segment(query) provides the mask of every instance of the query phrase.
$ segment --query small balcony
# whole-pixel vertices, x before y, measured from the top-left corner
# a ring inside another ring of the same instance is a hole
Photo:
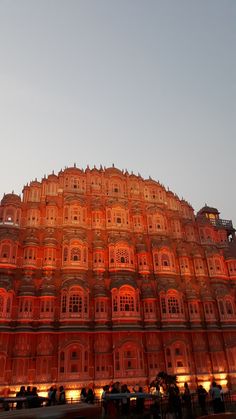
[[[211,224],[217,227],[226,229],[227,230],[234,230],[233,225],[231,220],[217,219],[210,219]]]

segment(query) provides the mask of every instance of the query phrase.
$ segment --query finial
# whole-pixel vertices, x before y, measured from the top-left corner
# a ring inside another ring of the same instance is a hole
[[[76,163],[74,163],[74,168],[76,168]]]
[[[54,175],[54,170],[52,170],[52,174]]]
[[[114,168],[114,163],[112,163],[112,167]]]

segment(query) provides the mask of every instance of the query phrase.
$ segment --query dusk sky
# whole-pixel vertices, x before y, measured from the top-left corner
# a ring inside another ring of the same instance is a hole
[[[236,226],[236,188],[235,184],[236,132],[236,0],[17,0],[0,0],[0,124],[1,152],[0,175],[0,197],[13,190],[20,195],[24,184],[36,178],[40,180],[45,175],[76,163],[78,167],[83,168],[103,165],[109,167],[114,163],[116,167],[158,180],[180,197],[184,197],[197,211],[206,203],[219,209],[222,218],[232,219]]]

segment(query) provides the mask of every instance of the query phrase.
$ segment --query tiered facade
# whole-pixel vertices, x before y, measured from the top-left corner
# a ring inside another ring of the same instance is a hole
[[[44,178],[40,182],[36,180],[23,188],[23,199],[13,193],[4,195],[0,208],[0,387],[14,387],[20,384],[36,384],[42,389],[53,383],[63,383],[68,390],[93,382],[97,388],[114,380],[133,384],[150,382],[160,370],[178,374],[180,382],[186,380],[194,386],[198,382],[206,384],[214,377],[223,384],[236,382],[236,257],[234,231],[231,221],[220,220],[218,210],[206,206],[195,216],[192,207],[152,179],[147,180],[114,167],[82,170],[73,167]]]

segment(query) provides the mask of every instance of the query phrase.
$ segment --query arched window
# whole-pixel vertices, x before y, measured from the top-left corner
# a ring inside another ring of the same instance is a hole
[[[149,233],[157,233],[162,234],[162,235],[167,233],[167,221],[165,216],[160,213],[156,213],[152,214],[149,214],[148,217],[148,229]]]
[[[129,261],[129,253],[128,249],[117,249],[116,252],[116,261],[118,264],[121,263],[127,263],[128,265]]]
[[[26,224],[27,226],[38,227],[40,223],[40,210],[36,209],[30,209],[27,211]]]
[[[23,266],[36,266],[37,254],[37,248],[35,247],[28,246],[24,248],[23,257]]]
[[[167,372],[173,374],[189,373],[189,365],[187,348],[185,343],[180,341],[180,342],[177,341],[172,344],[166,348],[166,362]]]
[[[228,296],[225,296],[225,297],[219,300],[218,301],[219,310],[220,318],[222,321],[231,320],[235,320],[235,312],[234,303],[232,298]]]
[[[179,258],[179,262],[181,275],[189,275],[190,273],[190,269],[189,258],[187,257],[183,257],[183,256]]]
[[[47,266],[51,267],[55,267],[56,263],[56,249],[52,247],[45,247],[44,250],[43,266],[45,267]]]
[[[106,320],[108,316],[108,303],[107,298],[101,297],[96,297],[95,300],[95,320],[97,320],[101,319]]]
[[[19,297],[19,303],[18,307],[19,307],[18,313],[18,317],[19,319],[28,318],[32,318],[33,316],[33,299],[34,298],[25,296],[23,297]]]
[[[156,301],[153,299],[147,298],[149,299],[144,299],[143,304],[144,319],[145,321],[150,320],[156,320]]]
[[[77,294],[78,293],[74,293],[70,295],[69,300],[69,312],[72,313],[82,313],[83,301],[81,295]]]
[[[7,259],[7,261],[10,257],[10,244],[8,244],[2,243],[1,246],[1,259]]]
[[[61,316],[64,318],[69,318],[88,319],[88,294],[86,291],[79,287],[73,287],[68,290],[70,291],[63,290],[61,300]]]
[[[66,266],[72,266],[81,269],[87,268],[88,260],[88,256],[87,245],[84,243],[73,240],[68,245],[68,241],[64,246],[63,249],[63,265]]]
[[[195,257],[194,260],[194,265],[195,275],[198,276],[204,276],[206,273],[205,269],[204,260],[200,257]]]
[[[58,211],[56,207],[54,206],[48,206],[46,209],[46,217],[45,224],[48,225],[55,225],[57,220],[57,213]]]
[[[173,319],[180,320],[184,320],[184,311],[182,298],[177,291],[171,290],[169,290],[166,294],[162,292],[160,296],[161,307],[162,319],[163,321],[167,321]]]
[[[207,301],[203,303],[205,319],[206,321],[210,321],[215,320],[215,316],[214,303],[211,301]]]
[[[40,318],[48,319],[52,319],[54,316],[54,298],[52,297],[41,297],[40,300]]]
[[[85,347],[80,344],[75,343],[68,346],[62,350],[59,354],[59,376],[61,379],[65,379],[65,377],[72,379],[75,379],[78,375],[82,378],[87,379],[88,377],[88,352]]]
[[[170,265],[170,260],[168,254],[162,254],[161,257],[161,265],[164,267],[169,267]]]
[[[71,260],[74,261],[80,261],[81,259],[81,249],[79,248],[72,248],[71,251]]]
[[[146,273],[150,271],[148,260],[148,255],[147,253],[137,254],[138,260],[138,268],[140,273]]]
[[[102,228],[103,224],[103,219],[104,217],[102,211],[94,210],[96,211],[92,211],[91,217],[92,221],[92,227],[97,229],[98,228]]]
[[[105,261],[104,252],[103,250],[95,250],[93,254],[93,270],[96,270],[101,271],[105,270],[105,264],[104,259]]]
[[[132,248],[127,245],[122,244],[124,243],[117,243],[114,247],[114,245],[109,246],[109,269],[117,269],[132,270],[132,272],[135,268],[134,263],[134,253],[133,248]]]
[[[125,342],[121,347],[116,349],[114,355],[114,372],[115,376],[131,377],[135,377],[137,375],[142,375],[144,366],[143,357],[143,351],[139,345],[135,342]]]
[[[189,313],[190,321],[193,320],[193,321],[196,320],[200,320],[200,318],[199,305],[197,301],[192,301],[188,303]]]
[[[162,249],[153,251],[153,255],[154,271],[155,273],[159,273],[168,271],[169,273],[176,274],[175,263],[175,259],[173,253],[167,248],[162,248]]]
[[[130,311],[134,312],[135,308],[135,300],[133,295],[130,293],[126,292],[121,295],[120,296],[120,311]]]
[[[113,312],[113,316],[118,317],[129,316],[133,317],[134,316],[140,316],[139,309],[139,295],[137,289],[136,291],[131,287],[124,286],[119,289],[116,289],[112,290],[112,300]]]

